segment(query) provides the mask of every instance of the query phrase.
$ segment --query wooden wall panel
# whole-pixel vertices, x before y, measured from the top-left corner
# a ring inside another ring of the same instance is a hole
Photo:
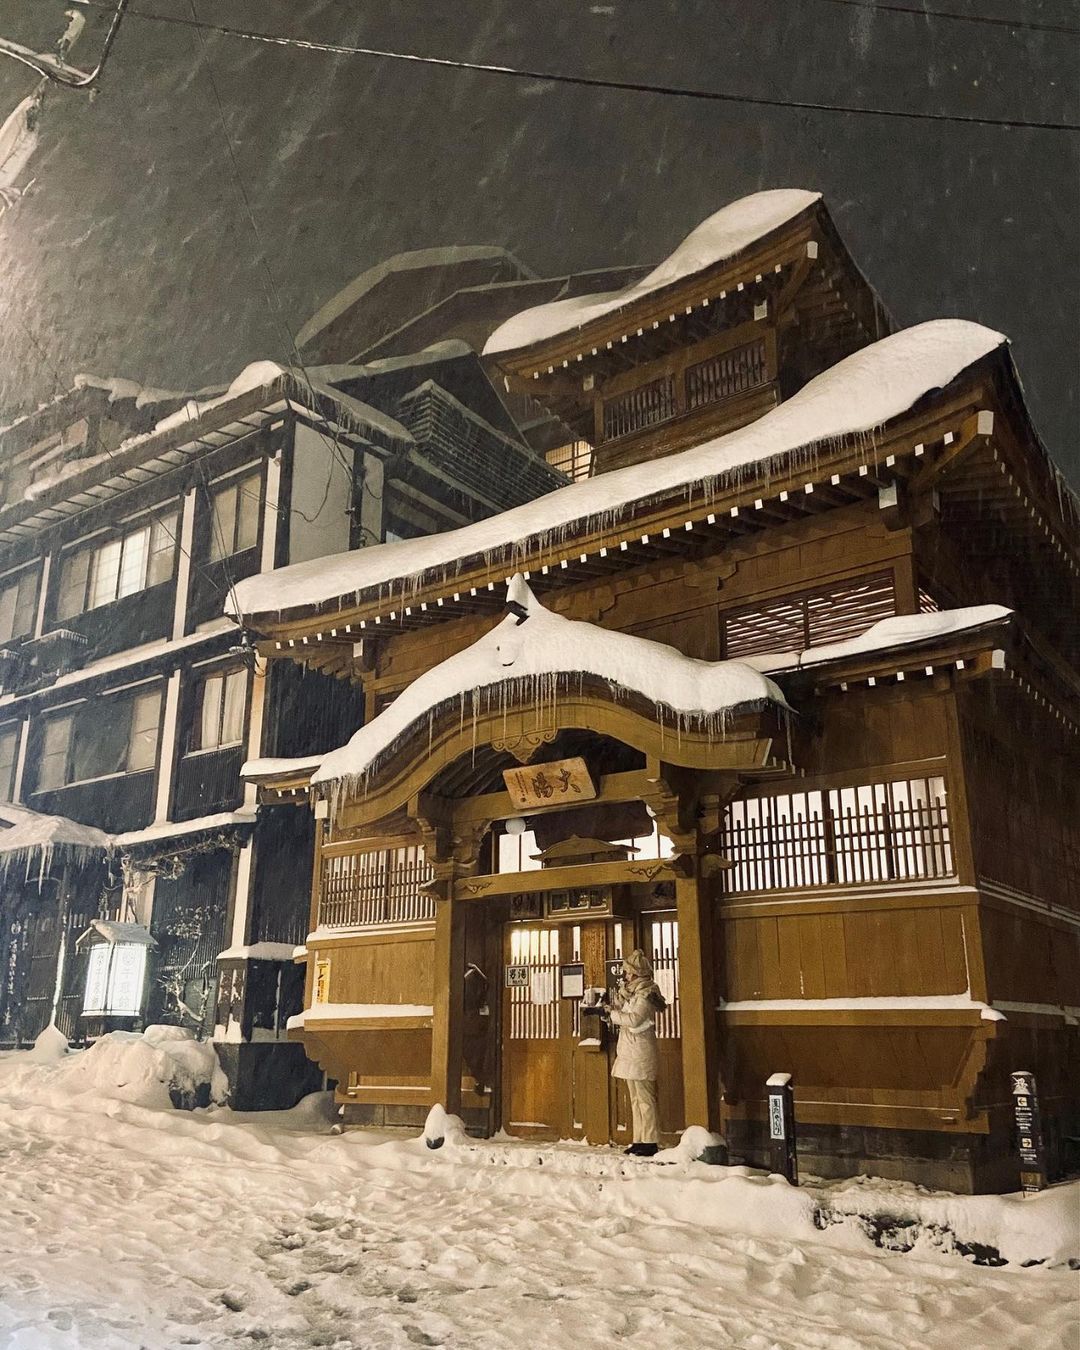
[[[321,957],[331,960],[329,1002],[432,1005],[434,993],[434,976],[433,972],[434,936],[426,935],[420,940],[403,941],[400,934],[387,934],[383,940],[366,939],[357,943],[312,950],[311,962]]]
[[[832,908],[827,901],[784,908],[801,912],[756,913],[754,904],[727,904],[722,912],[720,950],[726,954],[721,967],[722,996],[726,1001],[917,996],[960,994],[969,986],[965,939],[978,940],[975,908],[969,907],[966,927],[961,909],[924,903],[911,907],[902,896],[892,899],[869,899],[856,907],[850,901]]]

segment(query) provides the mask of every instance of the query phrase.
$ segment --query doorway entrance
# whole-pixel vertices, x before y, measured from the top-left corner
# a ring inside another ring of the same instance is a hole
[[[655,912],[622,919],[583,919],[579,922],[517,921],[505,926],[502,1019],[502,1124],[509,1134],[527,1138],[580,1139],[596,1144],[630,1144],[631,1117],[626,1083],[610,1077],[616,1034],[598,1017],[582,1010],[585,989],[613,989],[624,955],[641,945],[654,963],[657,981],[670,1006],[657,1020],[660,1061],[659,1083],[662,1133],[673,1137],[679,1132],[683,1112],[678,990],[678,927],[673,912]]]

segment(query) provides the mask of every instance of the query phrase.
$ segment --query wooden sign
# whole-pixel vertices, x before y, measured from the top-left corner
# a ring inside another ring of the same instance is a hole
[[[524,987],[529,986],[529,976],[530,968],[526,965],[508,965],[505,969],[505,983],[507,988]]]
[[[315,961],[315,972],[312,1004],[326,1004],[329,1000],[329,992],[331,961],[325,958]]]
[[[565,805],[595,799],[597,791],[583,758],[577,757],[555,762],[504,770],[503,777],[510,798],[516,808],[523,810]]]

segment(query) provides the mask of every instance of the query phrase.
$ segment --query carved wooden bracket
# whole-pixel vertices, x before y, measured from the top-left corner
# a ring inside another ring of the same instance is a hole
[[[553,727],[526,733],[516,737],[509,737],[491,740],[493,749],[511,754],[521,764],[528,763],[543,745],[553,743],[558,733],[558,729]]]

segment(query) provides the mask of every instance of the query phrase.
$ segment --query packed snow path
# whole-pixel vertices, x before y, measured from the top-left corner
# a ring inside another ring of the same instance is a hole
[[[566,1176],[543,1175],[535,1150],[426,1151],[420,1141],[389,1143],[358,1133],[331,1137],[316,1102],[286,1117],[240,1117],[228,1112],[158,1112],[125,1102],[27,1095],[24,1086],[6,1084],[0,1060],[0,1349],[69,1350],[78,1347],[322,1346],[350,1350],[416,1346],[580,1350],[595,1346],[740,1347],[746,1350],[874,1350],[1038,1346],[1040,1350],[1074,1350],[1076,1274],[1065,1270],[977,1267],[953,1254],[885,1255],[852,1236],[825,1244],[705,1230],[689,1222],[619,1212],[619,1186],[649,1167],[584,1150],[558,1152]]]

